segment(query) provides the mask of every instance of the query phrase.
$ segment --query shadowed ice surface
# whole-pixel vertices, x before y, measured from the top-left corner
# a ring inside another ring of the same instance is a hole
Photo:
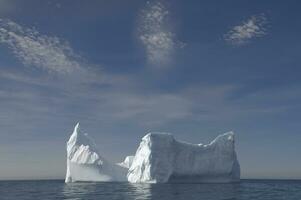
[[[105,200],[117,200],[115,199],[130,200],[134,199],[141,200],[147,199],[158,200],[174,200],[178,199],[189,200],[249,200],[253,199],[260,200],[301,200],[301,181],[253,180],[244,180],[240,183],[232,184],[152,184],[109,183],[79,183],[65,184],[62,179],[55,181],[0,181],[0,200],[23,200],[44,199],[42,200],[55,199],[84,200],[96,199]]]

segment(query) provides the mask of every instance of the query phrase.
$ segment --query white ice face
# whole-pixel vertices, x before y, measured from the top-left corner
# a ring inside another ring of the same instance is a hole
[[[134,183],[147,182],[147,183],[170,182],[214,182],[223,183],[239,181],[240,177],[240,168],[235,151],[234,138],[234,134],[231,132],[220,135],[209,144],[205,145],[201,144],[191,144],[175,140],[171,134],[167,133],[150,133],[143,137],[135,156],[127,156],[123,162],[117,164],[113,164],[100,155],[92,139],[86,134],[80,132],[79,124],[77,124],[67,144],[67,169],[65,182],[88,181],[114,182],[117,181],[128,181]]]
[[[170,134],[160,133],[150,133],[143,137],[127,176],[129,181],[134,183],[143,182],[155,183],[160,182],[224,182],[222,183],[239,181],[240,177],[240,168],[234,147],[234,134],[230,132],[219,136],[210,143],[206,145],[200,144],[191,144],[178,141]]]

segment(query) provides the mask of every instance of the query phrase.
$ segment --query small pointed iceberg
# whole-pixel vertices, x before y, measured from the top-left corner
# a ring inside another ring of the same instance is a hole
[[[223,183],[236,182],[240,180],[240,167],[235,150],[234,133],[231,132],[220,135],[210,143],[206,145],[200,144],[191,144],[178,141],[169,133],[150,133],[144,136],[136,152],[135,156],[127,156],[123,162],[116,164],[110,162],[103,157],[98,151],[96,146],[89,136],[80,132],[79,124],[77,124],[67,144],[67,169],[65,182],[88,181],[113,182],[120,181],[127,181],[133,183],[154,183],[177,182],[219,183]]]
[[[127,169],[116,164],[111,163],[101,156],[97,149],[97,148],[92,139],[86,134],[81,134],[79,123],[75,126],[74,130],[67,143],[67,168],[65,181],[66,183],[80,181],[100,181],[102,182],[127,181],[126,177]]]

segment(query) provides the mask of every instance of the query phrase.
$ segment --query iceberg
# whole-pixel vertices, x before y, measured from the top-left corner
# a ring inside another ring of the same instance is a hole
[[[91,138],[86,134],[81,134],[79,123],[75,126],[74,130],[67,143],[67,166],[65,182],[67,183],[71,182],[84,181],[98,181],[105,182],[126,181],[127,168],[111,163],[103,157],[99,153],[96,146]]]
[[[143,137],[127,175],[128,181],[132,183],[140,183],[144,182],[151,183],[180,182],[216,183],[226,183],[240,181],[240,167],[237,158],[234,146],[234,132],[230,132],[219,136],[210,143],[206,145],[200,144],[190,144],[185,142],[177,141],[170,133],[150,133]]]
[[[123,162],[115,164],[110,162],[101,155],[93,141],[87,134],[84,134],[80,131],[79,122],[75,127],[67,143],[67,168],[65,182],[89,181],[112,182],[122,182],[127,181],[133,183],[154,183],[177,182],[217,183],[223,183],[236,182],[240,180],[240,167],[235,150],[234,133],[230,132],[220,135],[208,144],[192,144],[176,140],[170,133],[149,133],[143,137],[141,142],[134,156],[127,156]]]

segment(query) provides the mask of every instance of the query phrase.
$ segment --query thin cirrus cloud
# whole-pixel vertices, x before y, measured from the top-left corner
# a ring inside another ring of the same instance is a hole
[[[169,64],[176,49],[184,45],[176,39],[176,35],[169,25],[171,22],[169,17],[170,13],[166,6],[162,2],[156,1],[158,2],[147,2],[146,7],[142,11],[140,17],[140,21],[138,30],[139,34],[139,38],[143,45],[145,49],[147,58],[149,62],[155,66],[165,66]]]
[[[227,33],[224,36],[225,41],[226,41],[233,45],[243,45],[249,43],[252,39],[262,37],[266,35],[267,33],[267,24],[268,22],[266,17],[263,13],[258,15],[254,15],[252,16],[247,20],[243,22],[239,25],[235,26]]]
[[[72,72],[77,69],[80,69],[79,57],[73,51],[69,44],[60,40],[58,37],[54,37],[43,35],[37,31],[33,28],[27,28],[20,25],[10,20],[6,20],[0,19],[0,43],[6,44],[11,49],[13,53],[24,65],[29,66],[33,66],[47,71],[51,73],[66,74]]]

